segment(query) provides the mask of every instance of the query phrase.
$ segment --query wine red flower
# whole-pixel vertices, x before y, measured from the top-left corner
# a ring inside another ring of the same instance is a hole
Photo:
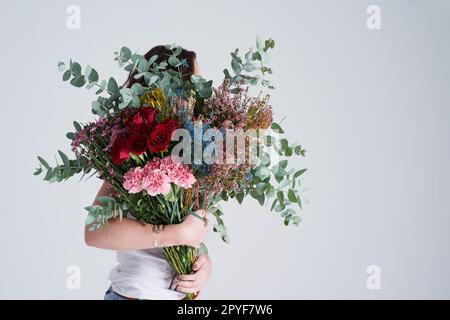
[[[154,125],[156,119],[157,113],[158,115],[158,110],[152,107],[142,107],[140,111],[140,112],[142,115],[142,116],[146,121],[148,126],[150,126]]]
[[[137,112],[133,117],[131,121],[130,125],[132,128],[136,128],[141,126],[145,124],[144,121],[144,119],[141,113],[142,112]]]
[[[179,128],[179,124],[173,119],[168,119],[156,125],[154,129],[151,133],[147,141],[147,145],[152,153],[160,152],[165,151],[170,143],[173,132],[178,128]]]
[[[141,107],[131,118],[125,121],[125,125],[129,127],[133,132],[138,132],[142,134],[148,134],[151,128],[154,126],[157,114],[158,114],[158,110],[154,108],[148,107]]]
[[[124,149],[125,152],[131,152],[137,155],[140,155],[144,153],[147,149],[147,136],[139,133],[132,133],[128,139],[127,140]]]
[[[112,159],[115,164],[120,164],[126,160],[130,158],[129,154],[124,147],[125,147],[127,140],[127,136],[123,134],[121,135],[120,135],[115,139],[114,143],[111,148],[111,155]]]

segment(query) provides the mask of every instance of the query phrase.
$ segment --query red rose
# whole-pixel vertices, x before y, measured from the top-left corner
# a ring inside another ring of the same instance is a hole
[[[148,134],[149,130],[153,127],[157,114],[157,110],[153,108],[147,107],[141,107],[138,112],[137,112],[132,116],[131,120],[127,121],[126,125],[131,128],[132,132],[138,132],[142,134]]]
[[[147,149],[147,136],[137,133],[133,133],[127,140],[124,149],[127,153],[131,152],[137,155],[140,155],[144,153]]]
[[[141,113],[139,112],[137,112],[133,117],[131,121],[131,127],[138,127],[142,125],[144,125],[144,119]]]
[[[145,120],[147,121],[147,125],[151,126],[154,124],[156,117],[158,113],[158,110],[152,107],[142,107],[140,111],[140,112]]]
[[[126,135],[121,135],[116,138],[111,148],[111,155],[112,159],[115,164],[120,164],[124,161],[128,159],[130,157],[128,153],[124,148],[127,141],[127,139]]]
[[[178,128],[179,128],[179,124],[173,119],[168,119],[156,125],[154,129],[151,133],[147,142],[147,145],[152,153],[155,153],[165,151],[170,143],[173,132]]]

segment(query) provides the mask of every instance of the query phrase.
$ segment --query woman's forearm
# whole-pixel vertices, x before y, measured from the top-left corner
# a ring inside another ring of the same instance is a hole
[[[179,239],[181,235],[177,225],[169,225],[163,226],[162,230],[158,231],[154,230],[153,226],[149,224],[143,224],[135,220],[123,217],[122,222],[117,218],[109,221],[108,225],[96,231],[89,231],[87,225],[85,229],[85,243],[89,246],[112,250],[130,250],[145,249],[157,247],[177,245],[181,242]]]
[[[85,243],[90,246],[113,250],[130,250],[143,249],[180,244],[180,238],[183,234],[179,225],[172,225],[164,226],[160,232],[155,231],[152,225],[148,224],[143,224],[135,220],[127,218],[120,219],[116,218],[109,221],[108,225],[96,231],[92,232],[88,230],[89,226],[85,226]],[[104,181],[93,203],[95,205],[101,204],[97,199],[98,196],[113,196],[113,191],[108,184]]]
[[[144,224],[136,220],[128,218],[121,219],[117,218],[110,220],[107,225],[96,231],[89,231],[89,226],[85,226],[85,241],[87,245],[100,248],[114,250],[132,250],[181,245],[186,245],[194,247],[198,247],[203,240],[207,232],[207,220],[201,221],[192,215],[188,215],[182,223],[162,226],[155,228],[150,224]],[[112,196],[112,191],[104,181],[94,201],[94,205],[99,205],[98,196]],[[205,210],[198,210],[197,215],[206,216]]]

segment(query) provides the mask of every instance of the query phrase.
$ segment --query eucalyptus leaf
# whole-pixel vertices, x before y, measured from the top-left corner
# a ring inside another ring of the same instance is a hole
[[[107,84],[107,88],[110,94],[112,94],[116,93],[119,89],[119,88],[115,79],[111,77],[110,77]]]
[[[149,65],[151,65],[158,59],[158,55],[154,55],[152,56],[151,56],[149,60],[148,59]]]
[[[69,83],[75,87],[83,87],[86,82],[85,77],[82,75],[76,75]]]
[[[72,74],[70,70],[65,71],[63,74],[63,78],[62,76],[63,81],[68,81],[70,78]]]
[[[240,192],[236,194],[236,198],[239,204],[242,204],[243,200],[245,195],[244,192]]]
[[[81,74],[81,68],[80,64],[76,62],[72,62],[70,66],[70,69],[73,75],[76,76]]]
[[[94,87],[96,84],[96,82],[91,82],[86,85],[86,89],[90,89]]]
[[[281,134],[285,133],[284,132],[284,131],[278,123],[274,122],[273,122],[271,126],[271,129]]]
[[[60,61],[59,63],[58,61],[58,70],[61,72],[65,70],[65,63]]]
[[[259,192],[256,190],[251,190],[250,193],[251,196],[258,201],[260,205],[263,205],[264,203],[265,198],[264,194]]]
[[[85,220],[85,224],[87,225],[91,225],[93,223],[97,220],[97,218],[94,214],[90,213],[89,213],[86,218]]]
[[[77,132],[80,132],[82,129],[81,125],[76,121],[74,121],[73,124]]]
[[[277,205],[278,199],[275,199],[272,203],[270,211],[273,211],[276,205]]]
[[[176,67],[177,66],[180,64],[180,60],[176,57],[174,56],[170,56],[168,60],[168,63],[171,65]]]
[[[120,51],[120,55],[122,62],[124,62],[128,61],[131,57],[132,53],[130,49],[124,46],[125,47],[122,47]]]
[[[91,71],[88,76],[87,75],[89,81],[92,82],[97,82],[99,80],[99,76],[96,70],[92,68]]]
[[[256,66],[250,63],[248,64],[246,64],[243,69],[244,71],[248,72],[252,72],[256,70],[257,68]]]
[[[231,65],[232,69],[236,75],[240,73],[241,71],[241,66],[237,60],[235,59],[234,58],[231,62]]]
[[[284,155],[288,157],[292,156],[293,154],[292,148],[288,147],[287,146],[284,150]]]
[[[42,165],[47,169],[48,169],[50,168],[48,163],[44,159],[39,156],[37,156],[37,158]]]
[[[299,216],[295,215],[292,219],[293,224],[298,225],[300,222],[301,224],[301,218]]]
[[[294,175],[293,178],[296,178],[300,176],[305,172],[307,171],[306,167],[305,169],[298,170]]]
[[[292,189],[289,189],[288,192],[288,197],[289,201],[294,202],[292,203],[297,203],[297,197],[295,193]]]
[[[277,198],[281,206],[282,205],[284,204],[284,193],[282,191],[278,191],[277,194]]]

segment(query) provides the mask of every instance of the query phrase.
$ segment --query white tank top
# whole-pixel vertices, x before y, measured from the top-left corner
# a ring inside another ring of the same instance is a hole
[[[153,248],[151,249],[137,250],[117,251],[117,258],[118,264],[111,271],[108,278],[111,282],[112,289],[117,293],[126,297],[141,299],[160,300],[179,300],[185,297],[185,294],[175,291],[172,282],[175,272],[165,258],[164,254],[160,248]]]
[[[128,297],[140,299],[163,300],[179,300],[183,298],[185,294],[175,291],[172,285],[172,280],[175,274],[174,271],[165,258],[163,252],[157,248],[152,249],[123,251],[117,251],[118,265],[111,270],[109,277],[111,281],[112,289],[119,294]]]

